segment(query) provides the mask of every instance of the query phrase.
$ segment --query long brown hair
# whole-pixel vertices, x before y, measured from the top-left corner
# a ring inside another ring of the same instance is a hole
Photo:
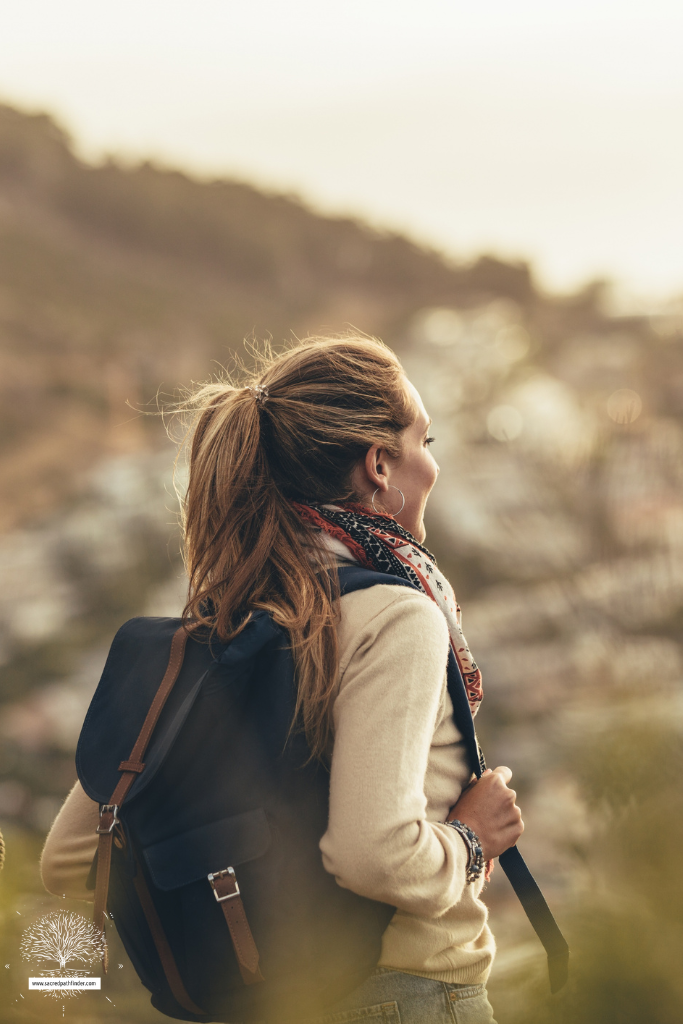
[[[184,406],[196,414],[190,436],[189,482],[183,505],[184,547],[190,587],[184,618],[211,627],[222,641],[230,641],[243,627],[253,609],[266,609],[289,634],[297,675],[296,719],[304,728],[312,756],[322,758],[329,749],[331,734],[331,707],[338,667],[335,621],[336,574],[316,571],[315,536],[292,507],[291,501],[325,503],[355,499],[350,479],[353,468],[374,443],[396,458],[401,455],[401,432],[415,420],[417,411],[407,391],[405,375],[395,354],[378,340],[356,336],[328,339],[308,338],[282,353],[262,359],[260,372],[238,383],[224,377],[200,387]]]

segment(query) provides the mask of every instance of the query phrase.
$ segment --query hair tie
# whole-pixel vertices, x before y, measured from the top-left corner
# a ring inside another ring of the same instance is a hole
[[[268,388],[263,385],[259,384],[252,386],[247,386],[246,390],[252,392],[258,405],[264,405],[269,396]]]

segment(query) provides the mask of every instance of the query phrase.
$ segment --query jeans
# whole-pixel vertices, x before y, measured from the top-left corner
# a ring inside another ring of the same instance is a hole
[[[331,1006],[323,1016],[287,1023],[292,1024],[496,1024],[484,984],[461,985],[442,982],[385,968],[377,968],[367,980],[342,1000]]]

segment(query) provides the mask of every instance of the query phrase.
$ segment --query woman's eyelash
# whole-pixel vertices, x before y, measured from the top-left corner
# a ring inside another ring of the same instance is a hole
[[[431,436],[427,436],[425,440],[425,444],[429,445],[434,442],[436,438]]]

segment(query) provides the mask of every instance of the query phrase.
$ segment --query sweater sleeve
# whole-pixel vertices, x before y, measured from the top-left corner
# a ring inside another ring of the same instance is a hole
[[[421,593],[395,588],[394,595],[357,634],[358,642],[342,674],[334,711],[335,735],[331,767],[329,826],[320,843],[324,865],[341,886],[419,916],[436,917],[458,902],[466,883],[467,850],[460,836],[448,826],[428,819],[424,786],[430,749],[446,688],[446,670],[449,639],[445,619],[433,603]]]
[[[98,845],[97,827],[99,823],[99,805],[86,795],[80,784],[76,783],[59,812],[49,832],[42,852],[40,866],[42,881],[47,890],[56,895],[92,901],[95,894],[86,888],[86,881]]]

